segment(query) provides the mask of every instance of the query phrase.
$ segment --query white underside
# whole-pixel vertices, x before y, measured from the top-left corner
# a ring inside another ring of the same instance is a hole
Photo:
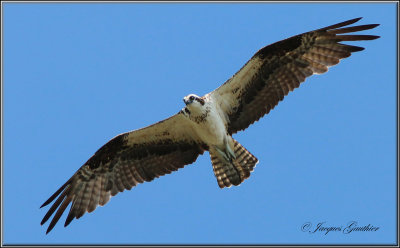
[[[195,123],[196,127],[195,129],[200,138],[206,143],[211,146],[214,145],[219,146],[224,144],[224,141],[227,137],[227,133],[224,122],[217,112],[218,111],[212,110],[211,110],[208,117],[207,116],[206,121],[199,124]]]
[[[222,147],[226,141],[230,141],[230,137],[227,133],[226,126],[226,122],[225,118],[221,115],[221,111],[212,99],[208,98],[206,100],[206,104],[200,108],[203,111],[209,106],[210,110],[207,117],[204,122],[196,123],[197,122],[192,122],[195,131],[200,139],[205,143],[211,147],[213,146]],[[189,108],[193,115],[199,115],[204,112],[198,112],[196,108]]]

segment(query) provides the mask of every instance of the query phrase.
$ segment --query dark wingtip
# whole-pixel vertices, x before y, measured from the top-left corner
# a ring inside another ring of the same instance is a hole
[[[52,221],[48,227],[48,228],[46,232],[47,235],[54,227],[56,223],[57,222]]]
[[[321,28],[314,31],[326,30],[330,30],[339,28],[353,24],[357,22],[361,19],[363,18],[361,17],[357,18],[356,18],[345,21],[332,25],[322,28]]]
[[[73,177],[72,177],[63,185],[47,200],[42,204],[40,208],[41,208],[48,205],[50,203],[68,186],[68,184],[70,184]]]
[[[65,222],[64,227],[67,227],[71,222],[74,218],[74,215],[73,214],[69,214]]]
[[[345,26],[350,25],[357,22],[363,18],[364,17],[359,17],[357,18],[351,19],[347,21],[341,22],[343,23],[339,23],[336,25],[343,24],[347,25]]]
[[[52,202],[53,199],[50,198],[39,207],[42,208],[46,206],[51,202]],[[51,200],[50,201],[50,199],[51,199]]]
[[[342,22],[337,24],[345,24],[346,26],[349,25],[353,24],[361,20],[363,17],[357,17],[359,18],[355,18]]]
[[[342,22],[343,23],[349,23],[347,25],[353,24],[353,23],[357,22],[363,18],[364,17],[357,17],[359,18],[355,18]]]

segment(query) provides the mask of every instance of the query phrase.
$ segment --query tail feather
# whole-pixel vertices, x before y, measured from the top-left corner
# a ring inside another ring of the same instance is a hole
[[[240,144],[236,140],[232,139],[233,140],[235,157],[232,161],[228,161],[221,156],[218,152],[214,152],[210,149],[210,155],[213,167],[214,173],[217,179],[219,187],[221,188],[240,185],[243,181],[249,177],[255,166],[258,162],[258,159],[248,151]]]
[[[233,184],[234,185],[238,185],[240,184],[242,180],[241,179],[240,174],[237,170],[237,169],[233,164],[221,162],[224,160],[219,158],[219,156],[214,156],[214,154],[210,153],[212,163],[213,167],[214,173],[216,177],[220,188],[229,187]]]

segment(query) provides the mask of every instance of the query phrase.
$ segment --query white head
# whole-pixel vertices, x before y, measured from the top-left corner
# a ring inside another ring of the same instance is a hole
[[[189,94],[183,98],[184,103],[189,107],[200,107],[204,105],[205,103],[204,99],[194,94]]]
[[[202,114],[204,108],[203,107],[205,104],[205,100],[201,97],[198,96],[194,94],[189,94],[183,98],[184,104],[185,102],[186,107],[184,108],[186,113]]]

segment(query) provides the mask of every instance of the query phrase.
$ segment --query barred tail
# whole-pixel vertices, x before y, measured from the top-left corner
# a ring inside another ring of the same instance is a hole
[[[210,149],[210,155],[213,167],[214,173],[217,179],[219,187],[221,188],[240,185],[243,181],[249,177],[255,166],[258,162],[258,159],[248,151],[240,144],[235,140],[233,139],[235,159],[233,157],[232,161],[228,161],[222,157],[219,153]]]

